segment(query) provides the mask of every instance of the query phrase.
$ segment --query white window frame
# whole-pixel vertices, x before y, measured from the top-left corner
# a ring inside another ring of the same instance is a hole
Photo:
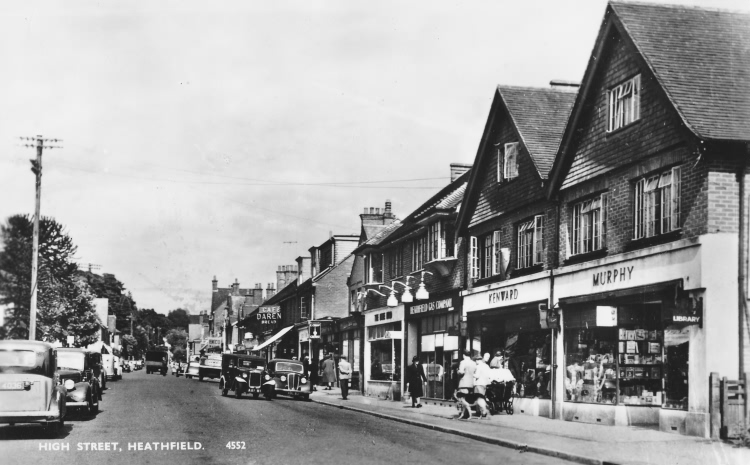
[[[603,193],[596,197],[580,202],[573,205],[572,216],[572,224],[571,245],[572,255],[582,254],[604,249],[606,242],[606,216],[608,197],[608,193]]]
[[[493,247],[492,255],[493,253],[493,261],[492,265],[493,275],[497,275],[502,273],[501,266],[502,268],[501,245],[501,231],[493,231],[492,237]]]
[[[492,241],[493,237],[492,234],[487,234],[483,239],[483,249],[482,247],[483,256],[482,277],[485,278],[492,276],[493,272],[493,245]]]
[[[427,239],[428,249],[427,260],[432,261],[438,259],[445,258],[445,243],[444,228],[441,221],[436,221],[428,226],[428,241]]]
[[[535,265],[543,263],[544,259],[544,215],[536,215],[533,219],[519,224],[518,229],[517,260],[517,269],[528,268]]]
[[[518,160],[519,142],[514,142],[512,143],[505,143],[503,149],[500,148],[498,143],[497,154],[497,182],[514,179],[518,176]]]
[[[608,133],[624,127],[640,119],[640,112],[641,82],[640,75],[636,75],[607,92],[608,112]]]
[[[418,238],[413,241],[412,260],[412,270],[417,271],[422,270],[424,266],[427,253],[427,235]]]
[[[305,299],[305,297],[301,296],[300,299],[300,317],[303,321],[308,319],[307,310]]]
[[[470,262],[470,279],[479,279],[479,265],[478,242],[478,238],[475,236],[471,236],[470,239],[469,262]]]
[[[635,183],[634,208],[634,239],[642,239],[668,233],[680,229],[681,211],[681,167],[677,166],[657,174],[642,178]]]

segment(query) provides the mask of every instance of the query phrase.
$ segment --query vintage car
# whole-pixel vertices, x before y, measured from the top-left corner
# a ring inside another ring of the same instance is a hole
[[[221,378],[222,354],[220,353],[208,353],[202,357],[201,355],[198,374],[199,381],[201,381],[205,378]]]
[[[173,374],[177,377],[178,377],[185,374],[187,367],[187,363],[183,361],[179,361],[181,362],[175,362],[174,366],[173,367]]]
[[[256,356],[239,354],[223,354],[222,358],[221,377],[219,383],[219,387],[223,396],[226,396],[230,390],[234,391],[235,398],[240,398],[243,393],[247,392],[252,394],[254,398],[258,398],[260,394],[264,379],[266,364],[265,358]]]
[[[56,371],[57,352],[53,346],[44,342],[9,340],[0,340],[0,424],[37,423],[43,424],[51,435],[55,436],[62,431],[66,410],[66,390],[60,383]]]
[[[106,391],[106,381],[109,379],[117,380],[119,375],[119,363],[116,361],[120,358],[113,353],[115,352],[113,348],[101,341],[98,341],[87,346],[86,349],[100,354],[101,356],[102,370],[99,376],[101,389]]]
[[[167,375],[169,364],[169,353],[167,348],[163,346],[158,346],[153,349],[146,352],[146,371],[148,375],[153,372],[160,373],[164,376]]]
[[[198,376],[199,372],[200,356],[198,355],[190,355],[188,363],[186,370],[184,374],[185,378],[194,378]]]
[[[66,404],[68,408],[73,408],[85,411],[88,415],[95,415],[98,411],[101,398],[100,376],[101,354],[83,349],[73,348],[58,348],[57,353],[57,373],[59,380],[66,389]]]
[[[262,391],[265,398],[270,399],[280,394],[308,400],[312,390],[312,384],[304,372],[302,361],[282,359],[272,359],[267,365]]]

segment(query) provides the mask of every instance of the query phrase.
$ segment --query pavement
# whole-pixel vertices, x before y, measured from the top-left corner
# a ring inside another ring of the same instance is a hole
[[[488,419],[454,420],[458,410],[450,400],[437,403],[423,401],[422,408],[411,408],[411,400],[391,401],[386,399],[364,396],[358,391],[350,391],[347,401],[342,399],[340,389],[325,390],[320,387],[311,397],[312,401],[343,409],[351,410],[411,425],[457,435],[501,446],[563,459],[578,463],[594,465],[620,464],[624,465],[647,464],[696,464],[745,465],[750,464],[750,449],[738,447],[730,443],[661,432],[653,428],[610,426],[572,422],[522,414],[509,415],[505,414],[495,415]]]

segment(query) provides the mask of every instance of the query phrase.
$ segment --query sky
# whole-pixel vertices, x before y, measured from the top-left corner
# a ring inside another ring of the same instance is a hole
[[[3,1],[0,6],[0,219],[34,212],[34,179],[28,160],[36,155],[19,137],[40,135],[63,140],[56,149],[44,150],[41,212],[64,225],[78,247],[76,258],[81,267],[114,274],[132,294],[139,308],[153,308],[162,313],[181,307],[195,313],[209,309],[213,276],[225,288],[237,279],[242,287],[275,283],[277,266],[294,264],[296,258],[335,234],[359,234],[362,208],[383,207],[387,198],[401,219],[449,182],[449,163],[473,163],[496,85],[548,87],[551,80],[581,81],[603,17],[607,0],[445,1],[152,1]],[[656,0],[661,2],[749,10],[749,0]]]

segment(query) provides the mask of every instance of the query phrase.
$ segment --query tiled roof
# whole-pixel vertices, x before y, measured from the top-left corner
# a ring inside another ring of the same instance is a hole
[[[364,232],[365,238],[367,240],[372,238],[385,228],[388,225],[378,224],[365,224],[361,226]]]
[[[274,295],[265,301],[262,305],[273,305],[286,299],[296,294],[297,288],[297,279],[293,280],[282,289],[280,290]]]
[[[567,120],[575,100],[576,92],[551,88],[542,88],[498,86],[498,91],[506,106],[513,122],[542,179],[546,179],[553,164],[565,127]]]
[[[378,245],[382,243],[394,232],[400,228],[403,224],[401,221],[397,220],[392,223],[384,227],[380,232],[370,239],[363,244],[369,246],[374,246]]]
[[[720,10],[681,6],[615,2],[611,2],[611,7],[688,127],[702,138],[728,140],[750,140],[750,14]]]

